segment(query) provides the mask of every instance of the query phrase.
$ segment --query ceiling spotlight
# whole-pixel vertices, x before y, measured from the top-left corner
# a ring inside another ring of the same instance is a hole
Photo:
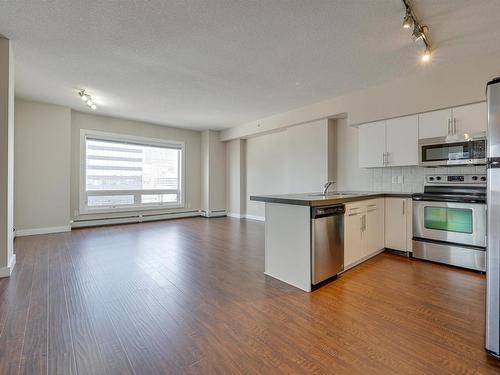
[[[96,110],[97,107],[92,98],[89,94],[86,94],[84,89],[82,89],[78,93],[82,100],[83,101],[87,104],[87,106],[93,110]]]
[[[89,97],[86,93],[85,95],[85,90],[81,90],[79,93],[79,94],[81,98],[84,102],[88,102],[86,101],[89,100]]]
[[[421,58],[423,62],[429,62],[431,58],[431,51],[429,47],[427,46]]]
[[[412,35],[414,40],[414,41],[418,41],[419,39],[423,38],[424,35],[421,26],[417,24],[415,24]]]
[[[412,27],[413,23],[413,19],[410,13],[408,11],[405,17],[404,16],[403,28],[408,29],[410,29]]]

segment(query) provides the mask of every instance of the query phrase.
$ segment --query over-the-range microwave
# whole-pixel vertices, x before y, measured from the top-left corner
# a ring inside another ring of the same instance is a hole
[[[446,166],[467,165],[477,165],[486,164],[486,137],[480,135],[480,137],[457,139],[449,139],[445,137],[423,139],[419,140],[419,165],[426,167]]]

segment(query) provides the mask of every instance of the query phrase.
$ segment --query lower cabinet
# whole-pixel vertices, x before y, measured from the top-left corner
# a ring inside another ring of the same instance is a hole
[[[411,198],[403,198],[387,197],[385,200],[385,248],[408,252],[412,252],[412,202]]]
[[[344,268],[348,268],[384,248],[384,212],[385,208],[384,203],[384,198],[377,198],[364,201],[355,202],[346,204],[346,210],[344,224]]]

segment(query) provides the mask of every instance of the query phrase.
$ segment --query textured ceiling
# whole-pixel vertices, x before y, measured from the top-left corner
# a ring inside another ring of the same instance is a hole
[[[83,111],[88,110],[75,93],[85,87],[98,103],[97,113],[195,129],[222,129],[357,90],[456,59],[475,58],[500,50],[499,0],[414,0],[417,16],[430,26],[430,38],[437,49],[432,64],[425,67],[418,63],[419,48],[412,43],[408,32],[400,28],[404,11],[400,0],[195,0],[105,1],[83,0],[40,1],[2,0],[0,11],[0,33],[13,40],[16,63],[16,94],[24,98],[64,105]]]

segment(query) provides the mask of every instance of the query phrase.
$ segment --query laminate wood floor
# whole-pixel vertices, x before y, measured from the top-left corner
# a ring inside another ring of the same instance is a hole
[[[264,225],[259,222],[224,218],[212,219],[194,218],[151,223],[76,230],[70,233],[16,238],[17,265],[11,279],[0,279],[0,374],[281,374],[499,374],[500,367],[497,361],[488,357],[483,348],[485,277],[479,274],[384,253],[348,272],[310,295],[264,275]]]

